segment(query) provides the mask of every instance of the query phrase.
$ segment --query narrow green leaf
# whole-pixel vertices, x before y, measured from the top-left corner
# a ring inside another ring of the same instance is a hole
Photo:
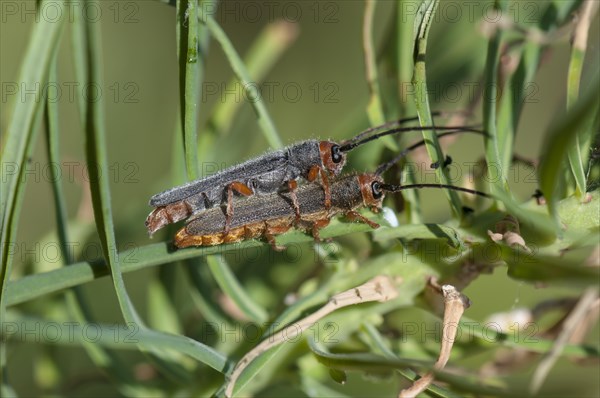
[[[2,397],[11,398],[17,398],[19,397],[10,384],[3,380],[3,383],[0,384],[0,394]]]
[[[199,0],[190,0],[186,2],[187,6],[185,13],[188,18],[183,18],[178,22],[183,25],[181,31],[187,31],[186,49],[185,53],[180,53],[180,62],[185,65],[185,74],[182,78],[184,79],[184,100],[182,107],[184,123],[184,147],[187,177],[189,181],[197,179],[199,175],[198,170],[198,158],[197,154],[198,134],[198,118],[199,92],[202,64],[204,61],[203,54],[199,54],[199,29],[198,16]]]
[[[281,330],[302,315],[305,311],[326,301],[334,294],[351,288],[361,284],[377,275],[387,275],[400,278],[402,282],[401,293],[399,297],[387,303],[374,305],[368,308],[370,314],[382,314],[407,305],[413,305],[415,296],[422,292],[427,276],[435,275],[435,271],[430,268],[417,256],[406,257],[403,253],[392,252],[371,260],[362,267],[357,272],[349,273],[342,267],[312,293],[302,298],[282,312],[278,318],[273,322],[273,326],[269,333]],[[364,309],[353,308],[331,313],[326,320],[338,326],[336,338],[343,341],[356,331],[364,320]],[[236,383],[234,391],[240,391],[276,356],[280,355],[285,345],[281,345],[270,349],[259,356],[246,368]]]
[[[268,314],[261,306],[254,302],[238,281],[225,260],[222,256],[207,256],[207,263],[215,279],[223,291],[237,306],[245,315],[249,319],[258,324],[261,324],[268,320]]]
[[[374,239],[376,241],[383,241],[400,238],[408,240],[444,240],[451,246],[455,248],[463,247],[463,243],[458,233],[454,228],[439,224],[422,224],[418,225],[410,224],[392,228],[380,228],[373,233]]]
[[[415,106],[415,101],[408,101],[408,85],[411,84],[414,66],[413,56],[414,46],[414,40],[413,29],[415,25],[415,21],[412,13],[408,14],[405,12],[406,8],[412,6],[412,0],[399,0],[396,5],[396,12],[395,19],[397,31],[395,36],[397,75],[396,77],[398,86],[397,90],[399,94],[399,113],[402,115],[411,115],[416,113]],[[421,223],[422,221],[419,194],[416,190],[408,190],[402,194],[405,201],[405,207],[404,211],[407,223]],[[414,173],[412,168],[404,168],[400,181],[405,181],[410,184],[416,182]]]
[[[580,142],[579,135],[580,134],[576,133],[570,146],[567,151],[568,162],[570,166],[570,170],[575,181],[576,185],[575,195],[578,197],[583,198],[586,191],[587,184],[586,183],[586,178],[583,164],[583,160],[581,156],[581,147]]]
[[[485,395],[502,396],[512,396],[508,391],[492,386],[482,384],[479,377],[469,377],[465,375],[458,377],[445,370],[433,369],[433,361],[426,361],[413,359],[395,358],[391,359],[368,353],[336,354],[328,352],[319,347],[317,343],[309,336],[308,341],[310,349],[320,363],[329,368],[341,370],[371,372],[382,372],[387,373],[396,369],[401,369],[409,367],[425,370],[430,370],[434,372],[436,380],[445,381],[457,387],[461,390]]]
[[[365,322],[362,326],[368,335],[373,349],[378,349],[387,359],[396,359],[399,357],[389,349],[384,341],[384,339],[376,328],[372,324]],[[459,398],[459,395],[447,389],[438,386],[434,384],[432,384],[427,387],[427,391],[432,395],[438,397]],[[396,369],[400,374],[408,380],[415,382],[419,377],[417,373],[408,367],[407,369]]]
[[[108,170],[108,163],[102,101],[91,101],[87,104],[86,121],[86,160],[89,171],[89,178],[92,201],[97,230],[102,246],[103,256],[109,268],[121,312],[125,321],[129,324],[134,324],[150,333],[159,333],[147,329],[132,303],[126,290],[122,275],[114,230],[108,173],[101,171]],[[99,67],[102,63],[101,56],[100,34],[98,24],[86,20],[85,27],[85,32],[87,40],[87,49],[86,65],[89,71],[88,75],[93,86],[102,87],[102,74]],[[188,382],[190,375],[179,364],[169,359],[165,353],[153,345],[146,345],[142,343],[138,347],[144,352],[148,353],[151,360],[164,374],[177,381]],[[170,336],[168,341],[179,338],[184,339],[184,336]],[[176,344],[177,347],[184,347]]]
[[[68,238],[68,234],[66,229],[67,223],[67,218],[66,204],[63,191],[61,185],[61,180],[57,170],[52,167],[50,171],[51,175],[50,181],[51,183],[56,215],[57,227],[60,249],[66,264],[72,263],[74,259],[72,258],[71,253],[67,246]],[[58,106],[56,101],[50,101],[46,98],[45,122],[46,128],[47,150],[48,160],[50,164],[60,164],[59,141]],[[49,82],[57,82],[56,63],[56,53],[49,70]]]
[[[500,191],[507,191],[507,165],[504,165],[499,150],[499,133],[497,127],[497,102],[500,97],[499,95],[498,70],[500,55],[500,50],[503,34],[503,30],[498,28],[493,31],[492,36],[489,40],[488,45],[484,78],[483,115],[483,119],[484,129],[488,134],[485,141],[485,147],[488,176],[491,186],[491,192],[495,194]],[[506,13],[506,0],[495,0],[494,5],[494,9],[499,13]],[[507,131],[502,131],[502,135],[510,133]]]
[[[591,1],[583,1],[580,9],[580,13],[575,29],[573,43],[569,65],[567,84],[567,109],[570,109],[576,102],[579,96],[581,75],[587,47],[587,42],[588,32],[593,16],[598,7]],[[580,136],[583,136],[583,127],[575,131],[573,141],[569,147],[567,152],[570,168],[576,184],[575,196],[582,199],[586,192],[587,187],[583,161],[581,154]]]
[[[118,329],[114,326],[95,322],[92,330],[98,330],[97,337],[93,342],[103,347],[125,350],[137,349],[139,346],[158,347],[184,354],[201,362],[222,373],[226,371],[229,366],[226,357],[209,347],[187,337],[154,331],[135,324],[121,325]],[[85,331],[89,324],[75,324],[52,322],[52,330],[57,329],[56,338],[48,336],[37,336],[33,334],[18,334],[3,336],[9,338],[22,338],[26,341],[39,342],[40,337],[49,338],[43,342],[52,344],[71,345],[83,345],[87,335]],[[11,322],[21,324],[27,330],[36,330],[36,328],[45,327],[48,322],[42,319],[31,317],[11,317]]]
[[[136,388],[133,376],[117,357],[108,352],[101,347],[84,338],[82,344],[95,365],[109,373],[114,379],[119,381],[119,388],[122,393],[134,393]],[[62,258],[64,259],[64,265],[72,264],[74,260],[74,252],[68,248],[68,242],[73,242],[69,237],[67,207],[57,168],[51,168],[52,175],[50,179],[53,195],[55,208],[58,240]],[[60,164],[60,153],[59,126],[58,119],[59,111],[57,102],[46,99],[46,120],[47,156],[50,164]],[[91,323],[90,313],[86,300],[79,287],[75,287],[72,292],[68,292],[65,298],[69,312],[75,321],[81,324]],[[48,82],[57,82],[58,78],[56,70],[56,54],[50,66]],[[81,25],[81,19],[77,17],[73,20],[73,25]],[[84,47],[74,47],[75,54]]]
[[[495,195],[496,199],[502,203],[503,203],[509,213],[518,219],[520,224],[525,224],[527,225],[537,232],[539,238],[540,237],[555,239],[559,231],[558,227],[547,214],[529,209],[525,208],[507,193],[499,190]]]
[[[2,152],[2,164],[14,168],[14,173],[6,173],[0,184],[0,326],[4,321],[6,306],[6,291],[12,270],[13,255],[11,251],[11,246],[16,239],[17,227],[25,188],[25,184],[19,184],[27,160],[31,155],[36,141],[38,126],[43,114],[43,107],[42,90],[47,80],[48,68],[57,49],[63,25],[63,17],[58,21],[50,21],[42,17],[34,26],[20,72],[13,104],[13,111],[9,120]],[[5,342],[0,342],[0,386],[9,385],[5,379],[6,351],[6,346]],[[24,96],[24,90],[35,90],[35,98],[30,95]],[[44,7],[48,1],[42,1],[38,7]],[[59,6],[65,5],[61,1]]]
[[[500,345],[512,348],[524,349],[533,352],[542,354],[548,352],[554,344],[554,341],[535,336],[531,336],[528,338],[520,338],[510,333],[503,333],[499,331],[499,325],[483,324],[478,321],[466,318],[462,318],[459,324],[460,330],[468,330],[470,336],[477,339],[479,344],[483,344],[488,345],[491,349],[495,349]],[[561,354],[562,355],[568,357],[586,359],[596,359],[600,358],[600,352],[598,347],[594,347],[583,345],[567,344]]]
[[[23,61],[16,91],[12,99],[13,112],[9,120],[2,152],[2,162],[16,168],[17,171],[23,167],[25,159],[25,154],[27,143],[32,132],[37,110],[41,103],[42,89],[45,85],[49,67],[52,57],[56,51],[63,25],[63,19],[56,21],[49,21],[45,18],[40,18],[39,22],[34,25],[31,38],[26,52]],[[6,236],[6,220],[12,213],[12,209],[15,204],[14,198],[18,181],[18,172],[16,173],[7,173],[7,177],[2,179],[0,193],[0,221],[2,236]],[[35,90],[35,95],[25,95],[23,90]],[[51,0],[43,0],[38,7],[43,7]],[[61,0],[59,7],[65,7]]]
[[[211,278],[206,278],[207,275],[202,273],[202,268],[207,268],[206,256],[185,261],[188,274],[193,289],[190,289],[190,294],[198,310],[208,322],[211,322],[216,325],[222,325],[223,330],[233,330],[234,324],[224,312],[221,306],[217,303],[212,294],[214,289],[206,282]]]
[[[41,296],[75,286],[86,283],[109,274],[105,260],[97,262],[79,262],[68,267],[40,274],[26,276],[16,281],[10,282],[7,287],[7,306],[13,305],[34,299]],[[251,247],[268,245],[267,243],[259,240],[250,240],[239,243],[178,250],[174,248],[170,242],[165,242],[130,248],[118,254],[123,259],[120,265],[121,272],[130,272],[154,266],[192,258],[214,254],[225,253],[232,250],[244,250]],[[333,220],[330,226],[323,229],[320,235],[324,238],[339,236],[357,232],[372,231],[369,226],[359,223],[345,223]],[[311,236],[299,231],[294,231],[278,237],[277,244],[284,244],[310,242],[314,240]],[[368,218],[385,226],[385,220],[379,215],[369,214]]]
[[[415,95],[415,105],[421,126],[429,126],[433,125],[433,121],[428,95],[426,69],[426,57],[427,41],[429,32],[440,0],[423,0],[420,5],[415,19],[414,30],[414,67],[412,79]],[[443,163],[445,158],[438,141],[435,131],[423,131],[423,135],[426,145],[427,151],[431,159],[432,163]],[[454,214],[458,216],[462,216],[462,204],[460,198],[456,192],[451,190],[445,190]],[[441,184],[451,184],[446,167],[438,167],[436,170],[436,175]]]
[[[248,51],[243,60],[249,75],[257,82],[262,81],[270,70],[272,68],[294,41],[298,33],[298,29],[295,24],[282,20],[268,25],[263,29]],[[215,106],[211,116],[208,121],[202,135],[211,134],[219,134],[226,135],[229,131],[242,102],[240,101],[219,101]],[[223,92],[229,92],[233,91],[238,83],[234,78],[227,85]],[[204,147],[204,151],[208,150]]]
[[[577,256],[569,257],[544,254],[531,254],[519,249],[501,246],[501,256],[508,266],[508,275],[515,279],[524,280],[535,282],[551,282],[556,285],[579,286],[597,285],[600,278],[600,271],[594,267],[586,266],[583,260]],[[598,230],[595,236],[600,236]]]
[[[105,259],[97,262],[79,262],[68,267],[34,275],[29,275],[9,283],[6,290],[7,300],[7,306],[14,305],[92,281],[110,274]],[[126,273],[149,267],[194,257],[208,253],[201,250],[180,250],[174,251],[170,243],[164,242],[138,247],[133,247],[118,254],[122,260],[121,272]],[[208,254],[218,253],[224,249],[218,246],[209,248]],[[260,241],[251,241],[251,245],[262,245]]]
[[[397,368],[410,367],[421,369],[429,369],[433,367],[434,361],[428,360],[407,359],[399,358],[389,359],[373,354],[364,352],[352,353],[336,354],[328,352],[321,348],[314,339],[310,338],[308,340],[310,349],[320,363],[329,368],[339,369],[351,371],[362,371],[389,372]]]
[[[148,306],[151,310],[148,311],[148,321],[152,328],[174,334],[183,334],[183,328],[180,322],[177,311],[172,302],[171,297],[173,292],[167,289],[171,284],[167,283],[166,279],[174,277],[175,268],[167,265],[160,268],[157,276],[152,279],[148,285],[148,294],[147,296]]]
[[[328,291],[333,281],[337,275],[333,274],[330,278],[320,285],[318,289],[312,293],[306,296],[301,298],[292,305],[283,311],[272,323],[273,326],[266,331],[263,337],[267,338],[269,334],[271,334],[282,329],[298,317],[309,308],[324,302],[327,298]],[[240,376],[235,384],[234,395],[245,388],[268,363],[286,349],[290,350],[289,345],[282,344],[271,348],[252,361]],[[224,391],[226,384],[223,384],[218,391]]]
[[[11,247],[16,241],[18,225],[21,211],[26,184],[21,183],[16,185],[14,195],[12,199],[14,201],[11,213],[5,219],[7,233],[2,235],[2,244],[5,250],[2,259],[2,280],[2,290],[0,290],[0,325],[4,325],[5,312],[8,305],[7,287],[12,269],[14,255],[11,251]],[[36,108],[33,116],[34,120],[31,124],[32,131],[24,133],[28,138],[25,149],[24,155],[28,158],[32,155],[37,138],[39,127],[43,114],[43,107],[40,103]],[[0,338],[0,385],[5,384],[5,370],[7,354],[6,351],[6,343]],[[18,173],[19,179],[23,178],[25,168],[21,167]]]
[[[102,244],[103,256],[109,266],[122,312],[126,321],[142,324],[141,320],[132,305],[126,292],[119,268],[119,258],[115,248],[117,247],[114,230],[109,182],[107,173],[101,172],[108,169],[105,128],[104,127],[104,111],[102,101],[91,101],[86,103],[86,159],[90,175],[90,186],[97,231]],[[86,66],[88,70],[88,77],[93,84],[102,87],[102,80],[100,65],[102,65],[99,26],[85,21],[84,28],[87,41],[86,46]]]
[[[283,146],[282,142],[277,132],[273,122],[267,111],[259,92],[254,89],[255,85],[250,76],[244,63],[225,33],[214,19],[202,7],[198,9],[198,15],[201,22],[206,25],[213,37],[218,41],[226,55],[234,72],[240,81],[249,99],[257,114],[259,125],[267,141],[272,148],[279,148]]]
[[[407,89],[412,79],[414,64],[414,37],[413,30],[416,24],[412,13],[408,14],[406,12],[407,6],[412,6],[414,3],[410,0],[401,0],[397,2],[396,15],[397,35],[396,43],[397,63],[398,67],[397,74],[398,85],[398,90],[400,94],[401,115],[415,114],[414,103],[407,101]]]
[[[6,305],[6,291],[12,269],[13,256],[10,252],[11,246],[16,238],[17,227],[21,204],[24,192],[24,184],[20,184],[21,174],[34,145],[37,126],[42,116],[42,91],[47,80],[49,66],[52,58],[57,49],[63,25],[64,17],[57,21],[51,21],[41,18],[33,27],[30,40],[23,61],[16,91],[13,101],[13,111],[8,122],[8,126],[3,144],[1,161],[4,169],[13,168],[14,172],[4,175],[0,184],[0,298],[0,324],[3,324]],[[5,344],[0,344],[0,385],[4,385],[4,366],[6,362],[6,349]],[[35,90],[35,96],[24,95],[24,90]],[[44,7],[50,0],[40,2],[39,7]],[[61,0],[59,7],[65,6]]]
[[[302,388],[304,392],[307,396],[314,397],[344,398],[348,398],[352,395],[345,394],[339,391],[329,387],[325,385],[322,381],[317,379],[313,377],[309,374],[301,373],[302,383]]]
[[[376,6],[376,0],[366,0],[363,19],[362,42],[363,46],[366,80],[369,91],[369,99],[366,108],[366,112],[371,126],[376,126],[384,124],[387,119],[385,114],[377,67],[377,57],[373,40],[373,24]],[[361,158],[374,159],[381,150],[380,148],[383,143],[394,152],[398,151],[398,145],[391,136],[381,138],[380,142],[363,149],[361,154]]]
[[[562,180],[561,176],[564,169],[564,164],[569,148],[572,146],[578,131],[594,116],[600,104],[599,92],[597,88],[600,83],[598,68],[596,69],[594,75],[589,84],[586,84],[586,90],[576,103],[570,108],[566,115],[553,125],[543,150],[544,157],[542,159],[540,167],[540,185],[547,201],[549,211],[552,216],[557,217],[556,207],[558,199],[556,192]]]
[[[363,21],[363,48],[365,60],[366,78],[370,95],[367,107],[367,112],[371,126],[375,126],[383,124],[386,120],[384,113],[380,87],[379,85],[375,51],[373,41],[373,21],[376,5],[376,0],[366,0]],[[396,150],[398,148],[390,148]]]

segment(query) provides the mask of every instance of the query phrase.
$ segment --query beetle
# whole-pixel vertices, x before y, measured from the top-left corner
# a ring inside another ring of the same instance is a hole
[[[387,135],[400,133],[435,129],[450,132],[468,132],[485,133],[472,127],[398,127],[375,134],[370,134],[380,128],[403,124],[416,118],[409,118],[368,129],[352,139],[340,144],[330,141],[309,140],[300,142],[279,150],[273,151],[208,176],[168,190],[151,197],[149,205],[156,208],[148,215],[145,224],[150,235],[166,225],[185,219],[202,211],[226,203],[226,219],[222,232],[229,231],[234,210],[233,200],[234,196],[266,195],[276,192],[288,191],[292,202],[296,221],[300,220],[301,211],[295,192],[298,186],[297,182],[299,178],[312,182],[320,177],[325,196],[324,201],[326,208],[331,207],[331,196],[329,186],[329,175],[337,176],[345,165],[347,152],[363,144]]]
[[[363,206],[369,208],[374,212],[380,211],[386,192],[399,192],[406,189],[425,188],[446,188],[489,197],[486,193],[465,188],[442,184],[422,184],[396,185],[386,184],[378,173],[363,173],[346,175],[333,180],[330,186],[330,196],[331,204],[328,209],[325,205],[326,195],[325,188],[319,184],[308,184],[301,187],[296,191],[296,199],[301,213],[300,220],[296,220],[294,204],[290,192],[273,193],[265,196],[255,196],[245,199],[239,199],[235,201],[236,211],[230,219],[230,229],[226,231],[227,215],[219,208],[208,209],[191,218],[185,227],[177,232],[174,242],[178,249],[193,246],[208,246],[239,242],[248,239],[264,237],[276,251],[285,249],[275,243],[275,236],[286,232],[294,226],[311,232],[315,239],[319,241],[319,230],[328,225],[331,219],[338,215],[343,215],[351,220],[363,222],[373,228],[378,228],[380,224],[376,224],[356,211]]]

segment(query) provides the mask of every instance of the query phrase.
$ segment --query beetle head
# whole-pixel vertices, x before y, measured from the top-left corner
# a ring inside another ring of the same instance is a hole
[[[359,183],[364,205],[373,209],[380,209],[385,195],[384,191],[381,185],[384,181],[379,176],[372,174],[360,174],[358,177]]]
[[[342,152],[339,144],[333,142],[327,141],[321,141],[319,146],[321,161],[324,167],[331,173],[335,175],[339,174],[344,166],[346,162],[346,153]]]

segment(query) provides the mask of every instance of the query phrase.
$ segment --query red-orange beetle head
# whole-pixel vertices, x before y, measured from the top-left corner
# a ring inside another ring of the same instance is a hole
[[[321,141],[319,145],[320,155],[323,166],[331,173],[335,175],[339,174],[343,168],[346,162],[346,154],[340,150],[340,146],[336,143],[328,141]]]
[[[362,174],[358,176],[358,177],[364,205],[373,209],[380,209],[385,195],[384,191],[381,186],[383,180],[379,176],[372,174]]]

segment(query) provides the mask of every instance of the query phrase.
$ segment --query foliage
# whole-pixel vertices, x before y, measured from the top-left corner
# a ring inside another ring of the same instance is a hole
[[[78,97],[79,115],[73,118],[83,140],[93,218],[70,212],[61,178],[51,178],[52,197],[37,197],[35,206],[55,208],[56,226],[36,241],[57,243],[64,263],[59,267],[44,258],[19,262],[14,250],[25,213],[26,164],[38,146],[44,148],[49,162],[61,162],[63,112],[40,87],[59,80],[61,43],[71,40],[70,57],[79,83],[105,87],[101,30],[106,28],[85,18],[35,21],[17,80],[38,89],[42,100],[14,100],[2,138],[2,170],[16,164],[15,173],[2,172],[0,222],[2,230],[0,316],[3,340],[0,351],[2,397],[23,394],[81,395],[85,379],[61,365],[63,349],[81,346],[91,361],[92,379],[103,385],[92,393],[120,393],[127,396],[220,394],[237,360],[267,336],[315,311],[334,295],[357,286],[380,274],[401,280],[396,298],[387,302],[362,304],[336,311],[317,323],[312,333],[267,351],[254,360],[237,381],[236,392],[260,395],[396,395],[399,383],[404,385],[432,367],[439,346],[422,335],[424,325],[441,315],[435,298],[428,293],[428,277],[468,290],[477,287],[480,274],[494,271],[504,279],[544,287],[554,294],[577,298],[597,294],[599,278],[600,196],[598,186],[599,74],[598,57],[586,57],[585,41],[573,40],[568,74],[553,76],[539,84],[563,85],[569,96],[545,132],[537,172],[543,197],[523,199],[509,180],[508,170],[522,159],[518,136],[528,134],[523,125],[530,111],[526,100],[545,60],[572,35],[586,34],[596,11],[589,1],[553,1],[537,4],[530,20],[515,17],[516,2],[496,0],[492,9],[506,18],[469,20],[459,24],[442,24],[444,8],[438,1],[409,2],[400,0],[393,5],[366,1],[362,44],[349,39],[341,45],[351,51],[364,45],[366,76],[361,78],[370,91],[361,98],[361,120],[350,114],[339,124],[347,137],[365,127],[414,111],[424,126],[434,122],[430,110],[453,111],[427,95],[437,82],[476,82],[484,89],[473,98],[461,98],[457,107],[481,116],[486,131],[485,148],[470,178],[473,185],[493,193],[494,200],[471,199],[448,190],[444,222],[428,222],[417,193],[406,194],[404,205],[389,197],[384,214],[362,213],[383,226],[375,231],[363,224],[335,220],[320,233],[326,241],[318,243],[300,230],[279,236],[276,243],[289,246],[285,253],[274,253],[264,241],[175,251],[170,242],[174,229],[160,235],[161,242],[148,244],[140,236],[147,197],[141,191],[124,217],[109,178],[111,151],[118,151],[120,143],[107,141],[105,102]],[[232,156],[246,152],[245,127],[231,121],[244,117],[244,107],[237,102],[217,102],[209,113],[202,101],[208,58],[221,48],[255,113],[264,144],[277,149],[285,140],[274,126],[282,117],[270,114],[265,99],[253,93],[251,82],[260,82],[291,47],[297,28],[281,20],[266,25],[245,58],[211,13],[218,5],[211,1],[181,0],[176,3],[180,111],[173,118],[171,173],[163,187],[197,177],[199,159],[212,159],[233,136]],[[537,329],[533,339],[514,339],[514,329],[492,330],[479,318],[474,328],[465,318],[449,366],[464,372],[436,371],[436,383],[426,393],[435,396],[526,394],[543,386],[556,359],[598,363],[600,351],[584,339],[569,340],[569,322],[535,318],[535,307],[529,312]],[[10,351],[16,346],[40,344],[40,336],[19,331],[56,329],[60,339],[41,333],[42,350],[35,352],[34,390],[24,386]],[[351,160],[354,168],[372,170],[407,142],[402,138],[372,144]],[[531,355],[510,365],[506,375],[497,370],[484,376],[477,371],[502,349]],[[424,131],[429,164],[444,159],[448,150],[432,131]],[[110,275],[117,302],[98,300],[90,283]],[[71,242],[100,242],[101,257],[95,261],[68,247]],[[402,324],[412,306],[420,309],[418,332],[410,335]],[[477,37],[487,45],[487,58],[460,45],[468,37]],[[407,167],[386,178],[413,181],[422,179]],[[89,310],[100,301],[121,318],[103,317]],[[375,14],[384,6],[387,29],[375,34]],[[538,384],[530,386],[520,376],[517,366],[528,366]],[[451,183],[449,167],[435,170],[436,182]],[[576,304],[558,308],[567,320],[574,322]],[[123,276],[131,272],[129,283],[145,293],[147,302],[127,288]],[[588,391],[566,379],[561,381],[572,394]],[[544,372],[527,361],[539,357],[548,365]],[[351,375],[356,373],[393,382],[380,384]],[[102,338],[84,338],[91,324]],[[136,244],[124,250],[119,243],[135,238]],[[451,115],[448,123],[467,120],[465,115]],[[413,96],[402,95],[405,87],[413,87]],[[173,12],[173,7],[163,4],[160,12]],[[49,1],[41,0],[37,6],[40,11]],[[150,136],[143,148],[155,145]],[[138,275],[148,282],[134,283]],[[47,141],[37,141],[42,131]],[[65,10],[66,3],[53,1]]]

